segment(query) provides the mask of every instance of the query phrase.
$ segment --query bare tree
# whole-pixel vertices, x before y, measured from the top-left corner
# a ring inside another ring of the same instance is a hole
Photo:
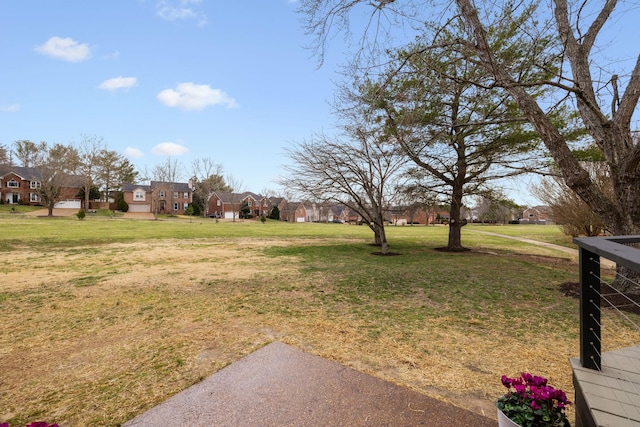
[[[385,229],[386,214],[396,194],[395,190],[399,185],[398,181],[407,159],[395,146],[384,141],[379,134],[360,129],[353,129],[342,138],[331,138],[321,134],[316,139],[298,144],[288,151],[288,156],[294,163],[286,168],[290,174],[282,183],[303,196],[309,197],[314,200],[339,203],[356,212],[374,233],[375,244],[380,246],[383,254],[388,254],[388,245]]]
[[[36,191],[42,203],[48,210],[48,216],[52,217],[55,204],[65,197],[71,197],[75,194],[69,193],[79,185],[80,178],[72,174],[76,164],[77,155],[73,147],[56,144],[50,147],[45,143],[41,143],[37,154],[33,158],[38,160],[32,166],[37,170],[40,176],[40,187]]]
[[[168,210],[172,217],[174,214],[174,194],[175,186],[181,174],[182,166],[178,161],[168,157],[165,162],[154,166],[152,172],[153,179],[155,183],[152,180],[152,190],[155,184],[154,195],[155,209],[154,209],[156,220],[160,211]],[[159,195],[164,193],[164,197]]]
[[[477,217],[481,222],[497,223],[501,223],[505,224],[510,221],[517,219],[518,212],[521,208],[518,204],[504,196],[501,192],[492,192],[475,198],[477,200],[475,209]]]
[[[7,147],[3,144],[0,144],[0,165],[9,165],[10,163],[10,152]]]
[[[232,221],[235,222],[237,217],[239,217],[242,201],[242,193],[244,190],[244,184],[242,180],[238,178],[228,174],[225,180],[228,185],[229,189],[228,195],[231,208],[232,208]]]
[[[77,154],[76,175],[82,177],[84,194],[84,206],[85,210],[89,209],[90,195],[92,189],[97,178],[101,160],[101,156],[104,152],[105,146],[102,138],[96,136],[82,135],[80,140],[74,147]]]
[[[540,183],[532,186],[532,194],[552,209],[555,222],[561,225],[565,234],[575,237],[580,235],[591,236],[596,236],[606,230],[606,225],[598,215],[574,192],[567,186],[559,175],[542,178]],[[577,155],[583,158],[582,162],[583,168],[589,172],[592,180],[604,194],[613,197],[613,190],[608,168],[597,146],[589,149],[580,151]]]
[[[46,142],[35,143],[28,140],[18,140],[14,142],[13,153],[23,167],[32,167],[43,162],[42,157],[47,150],[47,146]]]
[[[227,185],[223,176],[223,167],[220,163],[216,163],[210,158],[198,158],[193,161],[191,165],[190,175],[191,177],[190,182],[193,192],[194,203],[197,203],[202,213],[207,216],[208,203],[210,196],[216,191],[228,192],[232,189]]]

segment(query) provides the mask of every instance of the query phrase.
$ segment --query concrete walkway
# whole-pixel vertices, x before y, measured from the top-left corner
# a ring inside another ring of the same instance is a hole
[[[483,234],[515,240],[535,245],[549,248],[572,255],[577,260],[579,257],[579,253],[578,249],[571,248],[531,239],[507,235],[491,232],[478,230],[474,229],[470,229],[470,231]],[[615,269],[617,265],[611,261],[606,259],[602,259],[602,268]]]
[[[260,349],[223,369],[201,382],[174,396],[158,406],[124,424],[123,427],[187,426],[191,427],[206,426],[231,427],[266,426],[371,426],[496,427],[497,421],[351,369],[276,341]]]

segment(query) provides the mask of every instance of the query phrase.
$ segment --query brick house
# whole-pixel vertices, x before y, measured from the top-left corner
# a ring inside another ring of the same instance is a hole
[[[273,204],[271,200],[267,197],[250,192],[237,193],[229,192],[222,192],[218,191],[212,193],[209,199],[207,212],[210,217],[229,219],[239,218],[241,208],[245,202],[250,209],[252,217],[269,216]]]
[[[42,183],[42,175],[39,169],[35,168],[21,167],[0,167],[0,199],[2,203],[11,204],[20,204],[37,206],[42,205],[38,191],[41,187]],[[70,175],[67,181],[68,185],[62,187],[59,200],[55,205],[56,208],[69,208],[80,209],[82,202],[78,196],[82,184],[78,178]]]
[[[436,211],[432,208],[417,204],[413,204],[408,206],[395,206],[389,209],[387,213],[389,220],[389,222],[395,225],[418,224],[422,224],[426,225],[436,223]]]
[[[524,210],[520,222],[526,224],[554,224],[553,215],[552,209],[548,206],[534,206],[536,207],[531,207]]]
[[[303,202],[286,202],[280,211],[280,216],[281,220],[291,222],[306,222],[307,218],[307,210]]]
[[[151,181],[150,185],[134,184],[124,184],[122,188],[124,201],[129,205],[129,212],[136,212],[166,214],[185,214],[188,207],[192,202],[192,196],[193,192],[188,183],[180,183]]]

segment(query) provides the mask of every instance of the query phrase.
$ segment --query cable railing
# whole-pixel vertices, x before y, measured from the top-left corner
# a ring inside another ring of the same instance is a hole
[[[577,426],[606,425],[640,425],[640,248],[640,236],[615,236],[609,237],[575,238],[574,243],[578,244],[580,257],[580,354],[579,363],[584,370],[573,364],[576,389],[576,422]],[[598,375],[588,373],[596,371]]]

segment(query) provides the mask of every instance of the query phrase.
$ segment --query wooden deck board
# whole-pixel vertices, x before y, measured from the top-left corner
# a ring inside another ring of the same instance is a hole
[[[571,359],[571,363],[575,380],[579,383],[584,399],[590,410],[596,425],[616,427],[621,426],[640,427],[640,346],[636,346],[602,354],[602,371],[597,371],[584,368],[580,365],[579,359]]]

